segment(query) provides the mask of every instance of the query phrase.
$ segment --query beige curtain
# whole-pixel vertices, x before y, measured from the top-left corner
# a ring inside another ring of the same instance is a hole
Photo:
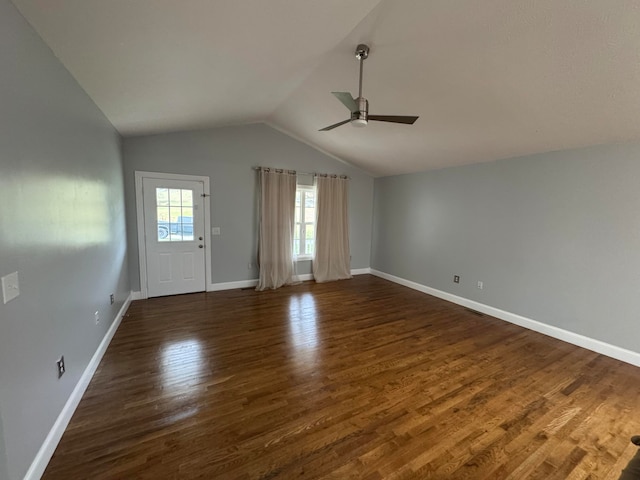
[[[285,285],[299,283],[295,270],[293,256],[293,238],[296,186],[296,174],[268,169],[260,169],[260,214],[259,237],[259,264],[260,268],[259,281],[256,290],[275,289]]]
[[[313,262],[313,274],[316,282],[325,282],[351,278],[350,269],[350,258],[348,224],[348,178],[323,176],[316,177],[317,193],[316,205],[317,211],[315,254]]]

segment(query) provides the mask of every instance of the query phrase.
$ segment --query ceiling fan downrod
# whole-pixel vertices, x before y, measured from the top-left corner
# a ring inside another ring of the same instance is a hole
[[[356,47],[355,54],[356,57],[359,61],[359,81],[358,96],[356,99],[358,110],[351,113],[351,124],[355,127],[365,127],[368,123],[368,101],[362,96],[363,74],[363,66],[364,60],[368,57],[370,49],[368,45],[364,44],[360,44]]]

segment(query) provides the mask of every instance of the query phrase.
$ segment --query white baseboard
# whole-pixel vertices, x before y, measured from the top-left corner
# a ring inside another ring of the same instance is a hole
[[[253,279],[251,280],[247,280],[209,284],[206,291],[209,292],[226,290],[244,288],[249,288],[257,286],[258,282],[258,279]],[[352,275],[368,274],[372,272],[370,268],[364,268],[362,269],[355,269],[350,271]],[[310,274],[299,274],[298,277],[300,281],[308,281],[314,279],[313,274],[309,273]],[[137,294],[141,292],[133,292]]]
[[[131,294],[131,300],[140,300],[145,298],[142,293],[141,291],[132,291]]]
[[[490,306],[436,289],[377,270],[371,269],[371,274],[413,289],[474,310],[546,335],[636,366],[640,366],[640,353],[609,344],[586,336],[550,325]]]
[[[233,289],[248,288],[255,287],[258,283],[257,278],[252,280],[248,280],[228,282],[209,284],[207,288],[207,292],[227,290]]]
[[[225,290],[256,287],[258,283],[258,278],[249,280],[215,283],[209,284],[206,289],[207,292],[221,291]],[[355,269],[351,270],[351,275],[371,274],[371,268],[363,268],[361,269]],[[144,299],[141,291],[131,291],[131,300],[137,300]],[[313,274],[309,273],[310,274],[299,274],[298,277],[301,281],[313,280]]]
[[[26,480],[37,480],[41,478],[62,436],[93,376],[103,356],[132,300],[133,291],[125,301],[80,378],[40,448],[23,479]]]
[[[351,270],[351,274],[354,275],[371,274],[372,272],[370,268],[363,268],[359,269],[353,269]]]

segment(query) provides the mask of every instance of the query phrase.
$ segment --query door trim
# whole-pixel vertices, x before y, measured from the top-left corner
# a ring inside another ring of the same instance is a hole
[[[202,182],[205,196],[202,203],[204,211],[205,279],[205,292],[212,281],[210,239],[211,227],[210,210],[210,178],[207,176],[202,176],[140,171],[135,171],[136,222],[137,230],[140,285],[141,299],[148,299],[146,252],[146,243],[144,237],[144,219],[143,196],[142,186],[144,178],[157,179],[195,181]]]

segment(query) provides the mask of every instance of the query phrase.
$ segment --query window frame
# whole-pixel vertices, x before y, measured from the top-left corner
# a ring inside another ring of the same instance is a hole
[[[157,235],[155,240],[160,243],[180,243],[195,242],[196,238],[194,230],[194,219],[195,199],[196,193],[194,189],[187,188],[155,187]],[[176,190],[180,191],[180,196],[179,203],[174,199],[171,198],[171,192]],[[160,195],[161,190],[166,190],[166,198],[161,204]],[[171,220],[172,216],[172,210],[180,212],[173,223]],[[190,200],[185,198],[185,191],[191,192],[191,196]],[[161,209],[166,211],[166,215],[161,215],[167,219],[162,219],[159,213]],[[185,211],[190,211],[191,215],[184,215]],[[185,221],[185,219],[191,219],[191,221]],[[161,233],[165,233],[164,237]]]
[[[306,240],[304,227],[310,223],[304,221],[304,202],[301,197],[300,212],[300,220],[299,225],[294,219],[294,228],[298,229],[299,236],[300,236],[298,240],[295,239],[295,233],[292,243],[295,249],[296,240],[298,243],[300,251],[304,250]],[[315,217],[312,223],[314,227],[313,248],[314,254],[303,254],[297,255],[293,251],[294,261],[307,261],[313,259],[315,252],[316,229],[317,221]],[[314,198],[316,204],[315,208],[317,208],[317,190],[315,185],[302,185],[298,184],[296,187],[296,194],[304,192],[313,192]]]

